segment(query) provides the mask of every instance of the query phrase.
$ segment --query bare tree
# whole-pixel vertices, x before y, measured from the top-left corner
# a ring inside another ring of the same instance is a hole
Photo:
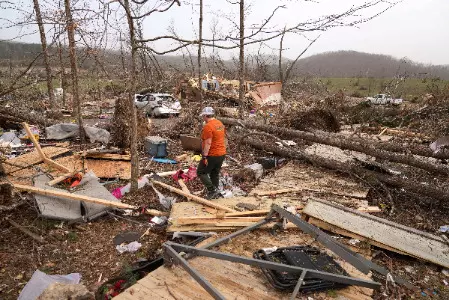
[[[42,47],[43,57],[46,73],[47,90],[51,105],[53,109],[56,109],[57,107],[53,90],[51,69],[49,62],[49,56],[47,46],[46,36],[40,8],[38,0],[33,0],[35,14],[36,16],[36,20],[39,30],[41,43]]]
[[[137,147],[137,122],[136,107],[135,107],[133,94],[136,89],[136,61],[137,51],[135,31],[134,25],[134,21],[130,7],[129,0],[124,0],[122,4],[126,14],[129,29],[131,49],[131,70],[130,70],[128,94],[130,117],[131,124],[130,141],[131,163],[131,191],[135,191],[138,187],[139,165],[139,161]]]
[[[280,39],[279,56],[278,66],[279,72],[279,80],[284,86],[288,80],[290,76],[292,70],[298,61],[308,50],[318,39],[320,36],[310,41],[310,42],[307,46],[302,52],[298,54],[294,61],[290,62],[286,69],[284,74],[283,67],[283,63],[282,61],[283,57],[282,55],[284,50],[283,45],[284,38],[286,33],[285,30],[284,30],[282,35]]]
[[[198,45],[198,53],[197,57],[198,61],[198,78],[199,96],[201,102],[203,98],[202,95],[202,79],[201,60],[202,42],[203,22],[203,0],[200,0],[199,24]]]
[[[245,81],[244,77],[245,73],[245,58],[244,54],[245,40],[245,13],[244,0],[240,0],[239,3],[239,13],[240,19],[239,17],[240,22],[239,27],[239,43],[240,41],[239,50],[239,70],[238,74],[239,80],[239,101],[242,105],[244,101],[245,89],[244,91],[245,85]]]
[[[79,93],[78,70],[77,55],[76,51],[75,32],[76,23],[73,20],[71,7],[70,0],[64,0],[66,19],[66,24],[69,43],[69,48],[71,71],[73,100],[76,106],[76,111],[78,120],[80,139],[82,145],[86,144],[85,143],[85,137],[81,107],[81,101]]]

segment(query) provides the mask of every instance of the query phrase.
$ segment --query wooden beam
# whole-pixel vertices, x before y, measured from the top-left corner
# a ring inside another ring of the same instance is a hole
[[[187,193],[179,189],[173,187],[164,183],[154,180],[152,180],[153,183],[162,187],[172,192],[176,193],[185,197],[201,204],[221,210],[228,212],[236,212],[236,211],[225,206],[223,206],[213,202],[200,197],[189,193]]]
[[[23,122],[22,124],[27,134],[27,135],[34,145],[38,153],[43,160],[47,159],[46,155],[43,152],[38,142],[35,138],[28,125],[26,122]]]
[[[65,180],[66,179],[71,177],[74,176],[80,172],[76,171],[72,171],[74,172],[67,173],[61,176],[57,177],[54,179],[48,182],[47,185],[52,186],[53,186]]]
[[[26,191],[46,196],[54,197],[58,197],[71,200],[83,201],[92,203],[99,204],[111,207],[115,207],[125,209],[136,209],[136,207],[128,204],[106,200],[82,195],[59,191],[47,189],[38,188],[36,187],[18,184],[14,184],[14,188],[24,191]]]
[[[14,227],[27,235],[39,243],[45,243],[45,239],[43,237],[39,236],[36,234],[27,229],[13,221],[8,219],[8,222]]]
[[[14,188],[19,190],[26,191],[46,196],[62,198],[72,200],[81,201],[103,205],[113,207],[124,209],[130,209],[135,210],[139,207],[119,202],[111,201],[103,199],[97,198],[81,195],[65,192],[39,188],[31,186],[24,185],[18,184],[14,184]],[[157,210],[151,209],[146,209],[145,212],[147,214],[157,216],[167,216],[170,214],[167,212],[162,212]]]
[[[253,192],[249,194],[250,196],[254,195],[261,196],[268,196],[280,194],[290,193],[295,192],[299,192],[304,189],[296,188],[289,188],[285,189],[274,190],[258,192]]]
[[[190,190],[188,188],[185,183],[183,179],[178,179],[178,183],[180,186],[183,192],[184,191],[186,193],[191,194]]]
[[[383,211],[378,207],[376,206],[370,206],[368,207],[361,207],[357,208],[358,211],[366,213],[378,213]]]
[[[250,211],[231,213],[227,213],[226,212],[225,217],[241,217],[248,216],[261,215],[265,215],[269,213],[271,211],[269,210],[253,210],[255,211]]]
[[[173,223],[177,225],[181,225],[202,224],[219,224],[224,223],[222,224],[235,223],[248,223],[257,222],[264,219],[264,217],[226,217],[222,218],[208,217],[188,217],[184,218],[178,218],[173,220]]]
[[[42,150],[40,145],[32,133],[27,123],[23,122],[22,124],[27,134],[27,135],[34,145],[36,150],[37,151],[39,155],[46,164],[54,167],[66,173],[72,172],[71,171],[71,170],[64,166],[50,159],[46,156]]]

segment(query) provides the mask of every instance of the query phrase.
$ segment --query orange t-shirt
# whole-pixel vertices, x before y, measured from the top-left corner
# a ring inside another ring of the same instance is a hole
[[[225,128],[222,122],[216,119],[211,119],[203,128],[201,137],[203,141],[203,149],[204,147],[204,141],[212,137],[212,141],[208,156],[221,156],[226,155],[226,151],[225,136],[226,133]]]

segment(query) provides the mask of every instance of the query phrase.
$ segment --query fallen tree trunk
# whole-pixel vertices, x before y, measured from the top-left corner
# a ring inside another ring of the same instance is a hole
[[[281,135],[298,138],[309,141],[332,146],[345,150],[350,150],[360,152],[378,158],[419,168],[433,173],[449,175],[449,168],[444,165],[437,165],[417,158],[410,154],[405,154],[404,148],[401,153],[386,151],[379,146],[385,144],[379,143],[374,144],[362,139],[353,139],[338,137],[338,135],[321,132],[307,132],[272,126],[256,124],[249,122],[233,119],[223,118],[220,120],[227,125],[242,125],[248,128],[264,131],[276,135]]]
[[[48,126],[52,125],[58,121],[48,118],[47,118],[40,113],[31,113],[27,110],[20,110],[15,108],[9,107],[0,107],[0,121],[13,123],[17,123],[26,122],[32,124],[44,126]]]
[[[351,173],[372,182],[372,178],[380,182],[393,187],[406,189],[406,191],[432,198],[437,200],[446,202],[449,197],[449,192],[416,182],[375,172],[367,170],[352,164],[342,163],[337,161],[298,151],[294,151],[286,148],[282,148],[274,145],[268,144],[249,138],[242,141],[242,142],[257,149],[268,151],[282,157],[303,160],[313,165],[330,169],[346,173]]]

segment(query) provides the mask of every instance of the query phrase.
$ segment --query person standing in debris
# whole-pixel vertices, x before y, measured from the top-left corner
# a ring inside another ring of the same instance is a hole
[[[197,174],[207,190],[207,199],[216,199],[222,197],[218,189],[220,172],[226,153],[226,143],[225,139],[226,131],[224,126],[221,121],[215,119],[215,110],[211,107],[205,107],[202,111],[200,115],[203,119],[205,123],[201,134],[202,144],[202,159],[199,164],[197,170]]]

